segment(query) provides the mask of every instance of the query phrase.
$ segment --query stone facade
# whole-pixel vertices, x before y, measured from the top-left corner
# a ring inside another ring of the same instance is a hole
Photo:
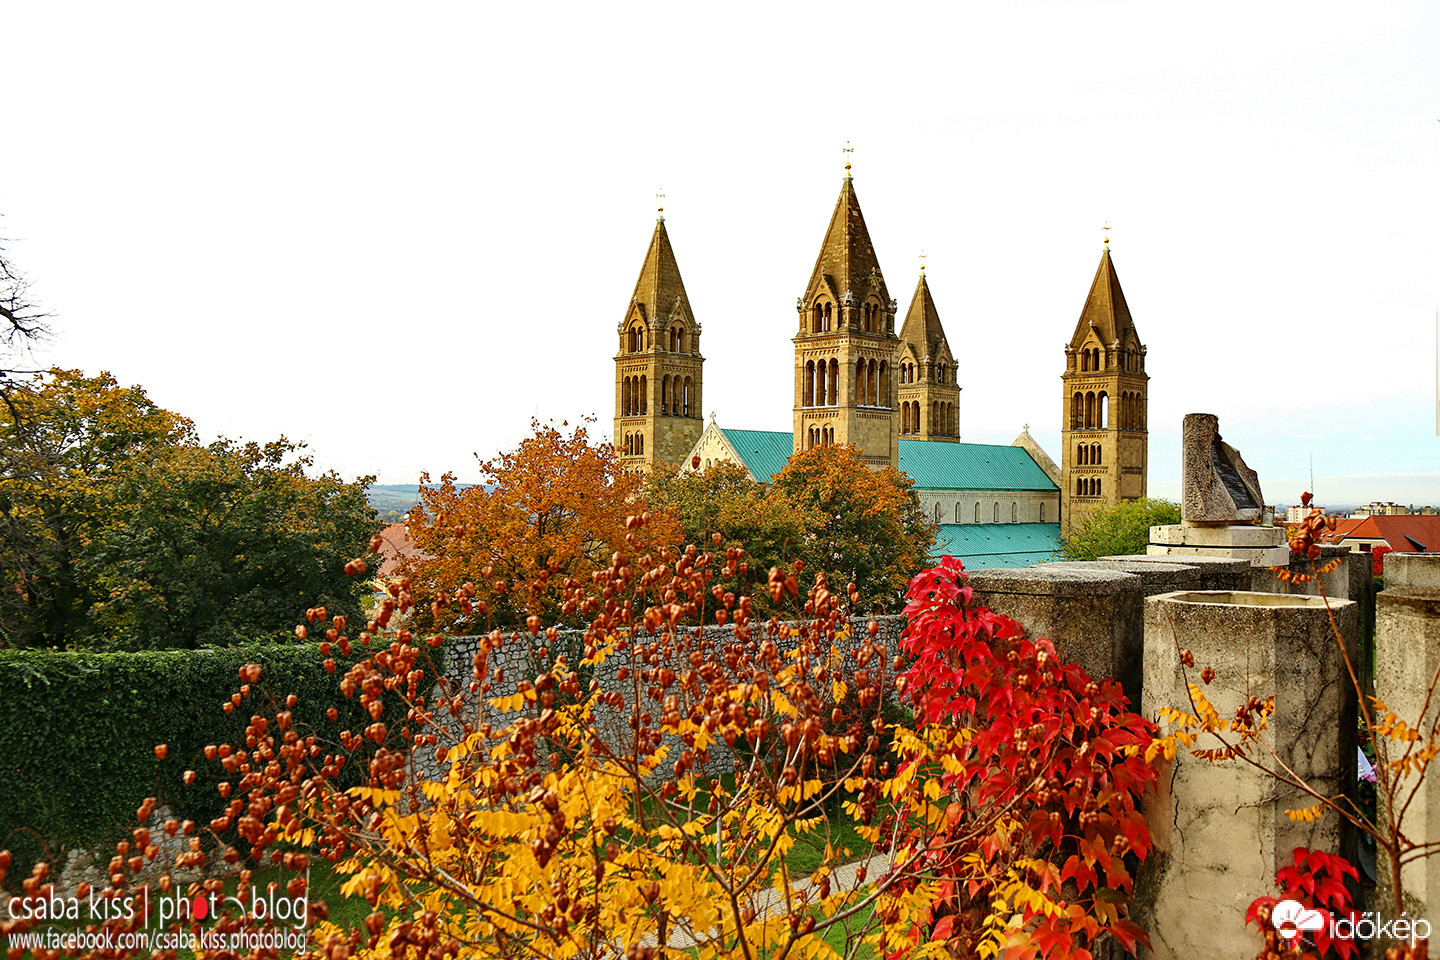
[[[896,395],[896,359],[899,343],[895,330],[896,303],[889,296],[848,172],[805,294],[797,300],[798,332],[794,339],[794,452],[826,444],[849,444],[858,447],[865,462],[876,468],[897,464],[899,431]]]
[[[1107,244],[1082,313],[1066,350],[1066,368],[1062,376],[1062,534],[1068,537],[1090,511],[1146,496],[1148,461],[1148,376],[1145,372],[1145,346],[1141,344],[1113,266]]]
[[[968,490],[960,491],[916,488],[922,511],[936,524],[1009,523],[1058,523],[1059,497],[1054,491],[1026,490]]]
[[[955,442],[959,441],[960,391],[956,377],[956,365],[922,268],[922,272],[900,336],[901,344],[898,368],[901,434],[911,439]]]
[[[700,349],[701,326],[694,318],[661,215],[656,227],[624,320],[616,326],[620,346],[614,358],[616,367],[614,444],[623,468],[651,470],[658,464],[679,465],[703,432],[702,359]]]

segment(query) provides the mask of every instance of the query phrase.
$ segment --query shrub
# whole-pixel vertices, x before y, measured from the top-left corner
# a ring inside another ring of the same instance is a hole
[[[204,747],[221,743],[243,743],[247,716],[258,711],[272,715],[285,707],[274,698],[294,693],[294,725],[327,744],[339,744],[342,727],[362,728],[371,719],[336,690],[336,679],[324,667],[325,657],[314,646],[263,645],[215,650],[100,653],[0,650],[0,808],[0,848],[9,847],[23,867],[38,858],[56,859],[71,847],[88,847],[127,834],[145,797],[156,796],[178,816],[206,824],[225,806],[216,789],[223,773],[205,761]],[[252,692],[243,709],[221,710],[240,686],[236,674],[249,662],[263,665],[267,683]],[[159,743],[168,745],[168,762],[158,765],[153,748]],[[198,771],[193,786],[183,783],[187,769]],[[325,716],[329,707],[338,707],[335,722]]]

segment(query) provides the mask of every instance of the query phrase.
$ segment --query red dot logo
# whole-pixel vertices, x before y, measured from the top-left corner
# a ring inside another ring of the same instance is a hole
[[[209,910],[208,903],[202,895],[197,894],[194,899],[191,913],[195,920],[203,920],[207,917]]]

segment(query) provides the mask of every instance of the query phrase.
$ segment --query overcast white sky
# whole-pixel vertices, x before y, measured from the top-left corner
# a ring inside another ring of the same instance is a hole
[[[664,187],[667,225],[703,336],[706,411],[734,428],[790,429],[794,314],[841,183],[844,142],[852,140],[855,184],[892,296],[907,307],[924,250],[933,293],[960,366],[963,439],[1008,444],[1025,424],[1058,461],[1063,354],[1097,264],[1107,221],[1115,264],[1149,357],[1151,494],[1179,495],[1179,424],[1186,411],[1215,412],[1274,502],[1293,502],[1313,465],[1319,501],[1440,502],[1440,440],[1436,436],[1436,307],[1440,300],[1440,8],[1433,4],[1077,3],[935,4],[57,4],[3,4],[6,150],[0,151],[0,232],[57,324],[42,362],[112,373],[216,435],[307,440],[320,465],[400,483],[449,469],[474,480],[476,459],[513,445],[540,419],[596,414],[605,437],[612,429],[615,338],[653,227],[656,189]]]

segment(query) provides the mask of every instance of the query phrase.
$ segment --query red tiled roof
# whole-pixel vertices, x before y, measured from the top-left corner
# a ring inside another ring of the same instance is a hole
[[[385,526],[380,532],[382,543],[379,553],[382,559],[377,576],[386,577],[395,575],[401,558],[422,557],[426,556],[408,537],[405,525],[402,521]]]
[[[1440,552],[1440,516],[1407,515],[1409,516],[1380,516],[1369,518],[1370,522],[1376,526],[1380,535],[1395,552],[1419,552],[1418,548],[1406,539],[1407,535],[1425,546],[1426,552]]]

